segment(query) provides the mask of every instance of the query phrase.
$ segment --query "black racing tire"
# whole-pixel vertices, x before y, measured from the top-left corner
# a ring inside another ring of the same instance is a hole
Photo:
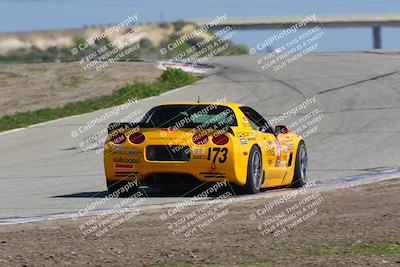
[[[113,194],[116,197],[127,197],[131,196],[139,190],[137,186],[130,186],[127,191],[123,188],[128,185],[129,182],[127,181],[107,181],[107,186],[108,192],[109,194]]]
[[[301,140],[298,146],[296,154],[295,167],[293,179],[291,184],[290,187],[295,188],[300,188],[306,184],[307,182],[307,152],[305,144],[303,140]]]
[[[260,192],[261,186],[263,179],[262,157],[260,149],[256,146],[253,146],[249,154],[247,169],[247,174],[246,183],[242,188],[242,192],[246,194],[256,194],[256,193]]]

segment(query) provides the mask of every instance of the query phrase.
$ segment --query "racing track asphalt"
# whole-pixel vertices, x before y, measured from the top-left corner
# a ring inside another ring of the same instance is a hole
[[[31,216],[75,212],[89,204],[94,200],[104,196],[106,187],[103,173],[102,154],[94,151],[82,152],[78,144],[107,126],[108,122],[118,120],[138,108],[144,112],[153,106],[164,102],[185,101],[196,101],[199,94],[202,101],[214,101],[226,97],[229,102],[239,102],[253,107],[269,119],[288,111],[310,98],[316,97],[316,103],[308,107],[306,111],[281,122],[288,124],[299,119],[312,110],[319,109],[324,117],[317,124],[318,130],[305,138],[308,149],[310,174],[312,179],[325,180],[366,173],[377,173],[399,167],[400,159],[398,137],[400,133],[400,78],[399,71],[400,53],[396,51],[366,51],[353,52],[312,53],[291,64],[283,70],[276,72],[272,70],[264,71],[257,65],[258,57],[243,56],[221,57],[214,58],[211,63],[219,67],[219,71],[191,86],[173,91],[164,95],[143,100],[109,120],[92,128],[74,139],[70,133],[95,118],[104,114],[107,110],[71,117],[11,132],[0,133],[1,150],[0,155],[0,218]],[[185,199],[178,196],[164,197],[160,196],[149,197],[144,205],[176,202]],[[106,204],[103,208],[114,206],[115,200]]]

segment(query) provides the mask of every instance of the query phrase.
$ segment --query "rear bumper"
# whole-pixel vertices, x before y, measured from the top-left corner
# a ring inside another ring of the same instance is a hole
[[[104,158],[104,164],[106,179],[109,181],[133,181],[137,180],[142,184],[154,184],[167,182],[177,183],[181,182],[186,183],[193,183],[193,181],[202,182],[215,182],[226,181],[240,185],[244,184],[238,178],[246,172],[235,167],[235,159],[233,151],[230,150],[227,159],[222,163],[217,160],[213,164],[213,158],[208,159],[207,155],[191,155],[190,161],[149,161],[143,153],[139,153],[133,156],[117,155],[109,151],[105,151]]]
[[[122,180],[131,181],[136,180],[153,184],[157,181],[163,182],[161,177],[165,177],[165,181],[171,181],[174,176],[183,181],[187,180],[189,184],[193,178],[201,182],[215,182],[227,180],[227,181],[236,183],[236,174],[231,170],[234,168],[226,168],[215,166],[215,169],[212,168],[212,164],[204,164],[204,166],[198,166],[198,164],[192,164],[189,162],[185,163],[157,162],[148,162],[140,164],[124,166],[117,165],[113,162],[107,163],[105,161],[105,166],[110,166],[105,168],[106,178],[110,181]]]
[[[129,141],[124,142],[120,145],[116,145],[106,140],[104,152],[104,167],[107,181],[116,181],[121,180],[132,181],[137,180],[144,183],[147,181],[163,182],[163,179],[154,179],[154,177],[177,177],[178,181],[188,181],[194,179],[201,182],[217,182],[226,181],[236,184],[240,186],[246,183],[248,155],[251,148],[251,143],[243,144],[240,139],[235,137],[230,133],[226,133],[229,139],[226,143],[219,145],[212,141],[212,134],[208,134],[208,142],[201,144],[194,143],[192,139],[193,133],[188,130],[180,130],[163,136],[160,132],[153,129],[151,130],[142,132],[145,137],[145,141],[139,144],[134,144]],[[168,149],[162,149],[161,146],[168,146]]]

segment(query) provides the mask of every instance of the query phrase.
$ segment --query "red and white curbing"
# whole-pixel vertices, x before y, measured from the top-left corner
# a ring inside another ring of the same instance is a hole
[[[210,65],[202,64],[190,63],[175,61],[158,61],[157,68],[161,69],[162,70],[166,70],[167,68],[171,68],[180,69],[186,72],[197,74],[205,75],[210,74],[213,70],[214,72],[214,67]]]

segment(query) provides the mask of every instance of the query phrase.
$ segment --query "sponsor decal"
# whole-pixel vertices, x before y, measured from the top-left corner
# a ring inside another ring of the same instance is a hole
[[[272,141],[268,140],[267,143],[266,149],[270,151],[270,150],[274,150],[275,147]]]
[[[109,154],[114,155],[126,155],[139,156],[141,152],[137,149],[133,148],[128,148],[117,146],[113,146],[109,153]]]
[[[207,152],[205,147],[192,147],[191,150],[191,154],[193,159],[207,159],[208,157],[207,153],[205,152]]]
[[[242,119],[244,123],[249,123],[248,118],[246,116],[242,116]]]
[[[124,158],[121,156],[118,158],[113,158],[113,162],[116,163],[127,163],[138,164],[140,162],[138,158]]]
[[[280,165],[281,159],[281,154],[279,141],[276,138],[275,140],[275,148],[276,160],[275,167],[278,167]]]
[[[249,133],[247,132],[238,132],[237,135],[240,139],[241,138],[249,136]]]
[[[293,150],[294,148],[293,142],[291,141],[286,144],[289,150]]]
[[[150,137],[150,140],[174,140],[177,138],[169,137]]]
[[[284,145],[282,147],[284,152],[287,153],[288,151],[288,147]]]
[[[200,159],[204,160],[208,159],[207,155],[194,155],[193,154],[192,159]]]
[[[243,145],[247,144],[247,140],[243,138],[241,140],[240,138],[240,143]]]
[[[160,129],[160,132],[174,132],[177,130],[175,129],[174,129],[170,127],[171,128]]]
[[[197,154],[195,155],[200,154],[204,155],[206,154],[206,150],[205,147],[192,147],[191,149],[191,153],[193,154]]]
[[[117,169],[130,169],[130,170],[134,169],[134,165],[128,164],[114,164],[114,168]]]

